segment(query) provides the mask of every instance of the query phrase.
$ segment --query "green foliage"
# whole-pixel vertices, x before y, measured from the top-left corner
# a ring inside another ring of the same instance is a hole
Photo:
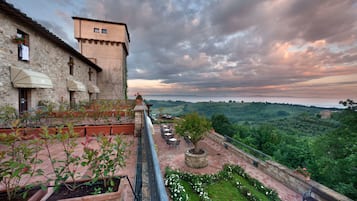
[[[234,103],[216,102],[204,102],[194,103],[179,101],[162,101],[150,100],[149,102],[153,104],[152,113],[160,114],[159,109],[160,107],[163,113],[170,114],[174,116],[181,116],[194,111],[208,118],[216,114],[223,114],[233,123],[237,123],[252,122],[255,124],[259,124],[264,123],[271,120],[275,120],[283,118],[294,118],[304,112],[310,115],[315,116],[322,110],[326,110],[325,108],[309,107],[302,106],[298,105],[284,104],[258,103],[242,103],[238,102]]]
[[[357,199],[357,176],[356,172],[357,162],[357,148],[356,144],[357,140],[357,131],[356,127],[357,117],[357,112],[348,109],[338,116],[343,125],[334,131],[323,136],[321,136],[315,139],[312,148],[316,161],[314,172],[318,181],[338,191],[354,200]]]
[[[225,135],[231,137],[233,136],[235,132],[233,126],[227,117],[223,114],[216,114],[211,117],[212,126],[216,132],[220,133],[221,135]]]
[[[18,196],[17,194],[23,184],[27,185],[29,180],[33,176],[38,176],[43,174],[42,170],[36,168],[36,166],[42,162],[38,157],[38,153],[41,149],[41,146],[39,146],[39,142],[35,140],[22,141],[17,129],[14,129],[14,132],[10,134],[0,134],[0,144],[3,148],[0,152],[0,180],[1,184],[5,186],[9,201]]]
[[[264,201],[276,201],[280,200],[276,192],[264,186],[258,181],[252,178],[245,173],[243,169],[235,165],[224,165],[223,170],[216,174],[195,175],[193,174],[180,172],[166,168],[165,181],[165,185],[169,188],[171,197],[174,200],[192,200],[197,199],[197,194],[201,200],[244,200],[255,201],[259,200]]]
[[[81,164],[84,166],[88,166],[92,172],[94,176],[93,182],[95,182],[99,179],[102,179],[104,182],[104,186],[105,188],[109,186],[113,188],[114,184],[113,179],[116,171],[120,168],[125,167],[125,162],[126,156],[125,152],[127,144],[121,140],[120,136],[110,137],[108,138],[104,136],[99,136],[96,141],[97,141],[99,145],[99,149],[94,149],[90,147],[91,139],[87,137],[85,142],[83,144],[83,148],[84,152],[82,156],[83,160]]]
[[[182,136],[188,136],[193,144],[195,148],[195,153],[199,153],[199,148],[198,150],[197,144],[207,133],[211,128],[211,124],[207,119],[203,117],[198,115],[198,113],[190,113],[192,114],[188,114],[184,117],[178,121],[175,127],[176,132]]]
[[[2,125],[8,127],[10,127],[12,122],[17,119],[17,115],[16,110],[15,108],[8,104],[7,104],[0,107],[0,126]]]
[[[77,145],[75,137],[77,137],[73,129],[73,125],[68,124],[68,130],[64,132],[63,127],[59,127],[59,133],[55,135],[50,135],[46,127],[43,128],[43,133],[42,137],[44,145],[51,163],[52,170],[55,175],[55,191],[62,185],[66,185],[65,186],[68,190],[72,191],[76,190],[79,186],[77,183],[76,179],[80,174],[79,170],[81,157],[75,153],[75,149]],[[59,142],[60,146],[61,146],[64,153],[64,159],[59,159],[54,157],[53,152],[51,154],[50,145],[56,142]],[[67,180],[69,180],[73,183],[66,183]]]

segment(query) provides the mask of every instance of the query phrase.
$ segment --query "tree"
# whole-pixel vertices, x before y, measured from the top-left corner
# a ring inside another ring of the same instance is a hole
[[[357,184],[357,176],[356,172],[357,162],[357,148],[356,144],[357,140],[357,111],[348,108],[334,117],[342,124],[336,130],[325,135],[318,137],[313,144],[313,152],[316,159],[316,170],[312,173],[316,175],[318,181],[355,200],[357,199],[357,192],[356,188]],[[349,103],[354,102],[350,100]]]
[[[347,101],[340,101],[339,104],[343,104],[342,105],[347,107],[347,109],[355,111],[357,110],[357,103],[350,99],[345,100]]]
[[[222,135],[226,135],[230,137],[232,137],[233,136],[235,131],[234,130],[233,126],[227,117],[223,114],[213,114],[211,118],[212,126],[215,130],[218,133]]]
[[[200,149],[197,146],[198,142],[204,138],[204,137],[211,128],[211,122],[209,121],[205,118],[201,116],[200,117],[198,113],[192,113],[188,114],[178,121],[175,128],[177,133],[183,136],[189,137],[194,146],[194,153],[196,154],[200,153]]]

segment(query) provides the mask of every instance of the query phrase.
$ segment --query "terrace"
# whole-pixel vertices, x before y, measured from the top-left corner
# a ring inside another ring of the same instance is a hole
[[[320,200],[348,200],[348,199],[313,181],[308,181],[296,175],[290,170],[280,165],[268,160],[261,160],[236,148],[231,141],[216,133],[212,132],[202,141],[200,142],[200,146],[205,147],[208,153],[208,166],[200,169],[194,169],[186,166],[184,160],[184,152],[192,146],[183,138],[175,134],[174,129],[172,132],[175,138],[182,143],[173,145],[167,143],[166,139],[161,135],[160,125],[155,125],[152,131],[146,113],[141,110],[135,112],[143,115],[134,115],[141,119],[135,119],[136,127],[142,128],[141,136],[134,136],[135,131],[133,125],[127,135],[120,135],[121,139],[128,144],[126,152],[128,156],[126,160],[126,167],[115,170],[116,175],[127,175],[131,183],[124,179],[121,180],[120,191],[121,195],[118,200],[169,200],[170,197],[164,184],[165,167],[169,167],[173,169],[196,174],[213,174],[218,172],[222,169],[224,164],[233,164],[238,165],[243,168],[248,175],[258,180],[264,185],[274,190],[278,193],[280,199],[290,201],[299,201],[303,199],[303,194],[309,190],[313,190],[313,194]],[[51,164],[45,150],[41,150],[38,155],[43,161],[38,168],[43,169],[46,176],[38,176],[30,178],[30,182],[47,181],[48,177],[51,177]],[[83,136],[74,139],[76,144],[75,152],[78,156],[82,156],[83,150],[82,144],[96,136],[90,135],[85,131]],[[53,156],[60,158],[65,154],[61,151],[62,143],[56,142],[51,145],[50,149]],[[79,179],[91,174],[91,171],[86,167],[82,167],[78,170],[79,174],[75,177]],[[49,188],[49,193],[41,200],[46,200],[53,190],[53,188]],[[110,138],[114,137],[117,133],[110,132],[106,137]],[[97,143],[92,143],[91,147],[95,149],[99,148]],[[132,184],[135,190],[135,195],[133,194],[131,186]],[[4,151],[4,146],[0,146],[0,150]],[[24,176],[23,181],[28,180]],[[4,191],[4,186],[0,187]]]

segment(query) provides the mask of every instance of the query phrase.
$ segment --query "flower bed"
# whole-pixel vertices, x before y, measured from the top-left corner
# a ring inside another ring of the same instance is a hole
[[[191,200],[192,194],[186,193],[192,190],[195,194],[199,196],[200,200],[208,201],[211,200],[226,200],[218,195],[221,194],[225,194],[231,191],[236,191],[235,194],[240,195],[236,198],[232,197],[229,199],[255,201],[259,200],[274,201],[280,200],[277,193],[273,190],[266,187],[256,180],[247,175],[241,167],[232,165],[225,165],[222,171],[216,174],[208,175],[196,175],[189,173],[184,173],[166,168],[165,183],[170,192],[170,197],[175,201],[182,201]],[[214,190],[216,184],[226,186],[226,188],[219,191]],[[185,188],[185,182],[187,182],[191,189],[187,189],[187,185]]]

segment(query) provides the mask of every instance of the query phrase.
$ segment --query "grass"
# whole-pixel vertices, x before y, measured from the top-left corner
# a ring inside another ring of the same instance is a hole
[[[239,193],[234,185],[229,181],[220,181],[206,187],[206,189],[212,201],[247,201],[247,199]]]
[[[238,175],[234,175],[234,178],[240,182],[244,186],[249,189],[250,193],[251,192],[261,200],[264,201],[269,201],[269,199],[262,193],[257,190],[254,186],[250,185],[248,181],[247,181],[242,177]]]
[[[207,185],[205,189],[208,193],[209,197],[214,201],[248,201],[248,199],[243,196],[237,189],[234,183],[234,181],[238,181],[244,186],[252,193],[262,201],[269,201],[269,200],[264,194],[260,192],[245,179],[237,174],[234,174],[234,180],[230,181],[226,181],[222,180],[217,182],[213,184]],[[190,185],[187,181],[181,179],[180,182],[184,187],[189,197],[189,201],[200,201],[200,199],[197,193],[193,191],[192,187]]]
[[[280,201],[277,192],[262,185],[262,183],[255,179],[250,177],[237,165],[224,165],[223,170],[216,174],[212,175],[197,175],[189,173],[184,173],[166,168],[166,174],[167,184],[170,191],[172,200],[177,201],[187,196],[189,201],[196,201],[208,199],[214,201],[247,201],[251,200],[268,201],[273,200]],[[182,191],[184,187],[185,191]]]
[[[183,180],[180,180],[180,183],[184,186],[185,190],[188,195],[190,201],[200,201],[200,200],[199,196],[195,193],[189,183]]]

